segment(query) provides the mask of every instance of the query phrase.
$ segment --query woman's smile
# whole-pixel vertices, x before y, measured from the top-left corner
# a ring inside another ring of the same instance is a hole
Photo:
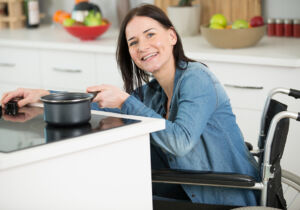
[[[153,59],[151,58],[154,58],[159,54],[157,53],[150,53],[150,54],[143,56],[141,60],[144,61],[149,61]]]

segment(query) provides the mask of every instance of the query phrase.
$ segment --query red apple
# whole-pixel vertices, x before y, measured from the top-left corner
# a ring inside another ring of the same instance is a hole
[[[252,27],[256,27],[264,25],[264,21],[262,16],[255,16],[251,18],[250,22],[250,26]]]

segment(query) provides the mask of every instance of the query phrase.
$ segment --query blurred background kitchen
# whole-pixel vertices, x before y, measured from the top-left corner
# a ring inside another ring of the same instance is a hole
[[[268,17],[275,18],[284,18],[282,19],[288,18],[293,19],[295,18],[300,19],[300,10],[299,12],[300,4],[300,0],[284,0],[286,1],[278,0],[262,0],[262,13],[264,18],[267,19]],[[55,11],[60,9],[67,11],[72,11],[74,5],[74,1],[48,0],[43,0],[39,2],[40,6],[41,12],[46,14],[46,16],[42,23],[50,23],[52,16]],[[91,0],[89,1],[98,4],[101,8],[103,12],[103,16],[111,21],[113,27],[118,27],[118,17],[116,11],[118,0]],[[130,0],[129,2],[131,7],[134,7],[142,3],[155,3],[155,0]],[[120,0],[123,1],[128,1],[126,0]]]

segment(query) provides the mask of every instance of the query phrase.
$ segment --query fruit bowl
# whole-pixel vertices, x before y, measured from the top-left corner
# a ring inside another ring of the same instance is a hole
[[[107,21],[104,25],[94,26],[70,26],[68,27],[64,26],[64,29],[70,34],[84,41],[89,40],[94,40],[105,32],[107,31],[111,24]]]
[[[253,46],[259,42],[259,41],[264,35],[266,31],[266,25],[261,26],[249,28],[239,29],[212,29],[207,26],[201,26],[201,32],[204,38],[213,46],[219,48],[232,48],[230,49],[239,48],[244,48],[248,47]]]

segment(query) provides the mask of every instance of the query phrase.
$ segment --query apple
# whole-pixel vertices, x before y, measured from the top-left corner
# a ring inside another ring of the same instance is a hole
[[[234,23],[232,25],[232,29],[238,29],[249,28],[249,23],[246,21],[242,19],[241,19],[234,21]]]
[[[71,18],[66,18],[65,20],[64,18],[63,25],[67,27],[68,27],[72,26],[75,22],[75,20]]]
[[[96,12],[96,14],[94,10],[91,10],[85,18],[84,20],[84,24],[87,26],[96,26],[101,25],[102,21],[102,17],[100,13],[101,12]]]
[[[251,18],[250,22],[250,26],[252,27],[256,27],[264,25],[264,21],[262,16],[255,16]]]
[[[210,24],[209,28],[214,29],[224,29],[224,27],[218,24],[217,24],[213,23],[215,24]]]
[[[214,25],[217,24],[222,27],[225,28],[227,24],[227,21],[224,15],[220,14],[215,14],[211,17],[210,21],[210,25]]]

